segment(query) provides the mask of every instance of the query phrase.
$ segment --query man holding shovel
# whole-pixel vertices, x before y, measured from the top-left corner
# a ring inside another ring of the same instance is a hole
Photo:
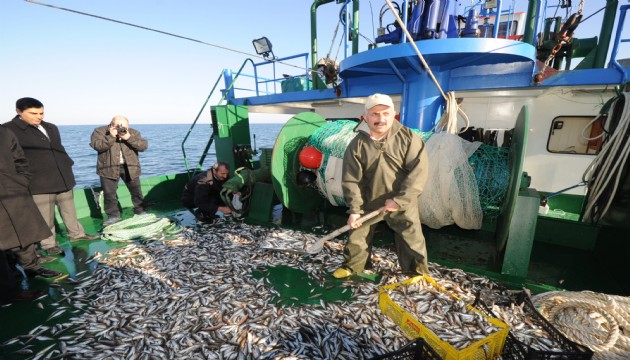
[[[395,233],[395,245],[399,264],[403,272],[413,274],[428,274],[428,268],[425,241],[421,229],[418,206],[418,198],[427,179],[428,171],[428,160],[421,137],[395,120],[395,111],[393,101],[388,95],[374,94],[366,99],[364,120],[354,129],[357,134],[344,153],[342,187],[349,215],[347,223],[352,229],[344,249],[344,264],[332,274],[336,278],[344,278],[363,271],[369,259],[372,243],[373,230],[377,222],[384,220]],[[358,221],[361,215],[383,207],[381,214],[363,223]]]

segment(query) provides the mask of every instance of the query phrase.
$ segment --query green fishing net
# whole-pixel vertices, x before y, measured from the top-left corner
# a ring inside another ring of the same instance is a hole
[[[510,148],[504,147],[498,147],[482,144],[472,155],[468,160],[474,171],[478,186],[481,208],[486,218],[496,218],[499,214],[501,206],[505,198],[509,184],[510,173],[509,158]]]
[[[472,167],[479,192],[479,200],[482,212],[485,218],[494,218],[499,214],[500,208],[505,198],[509,182],[510,170],[508,158],[510,149],[482,144],[477,149],[468,159],[468,164]],[[315,131],[309,139],[308,143],[318,149],[323,155],[322,164],[318,170],[318,189],[320,193],[335,205],[344,206],[343,194],[339,193],[341,173],[339,169],[335,170],[328,168],[330,156],[342,159],[346,148],[355,135],[354,129],[357,125],[357,121],[349,120],[330,121]],[[423,132],[417,129],[412,129],[415,133],[419,134],[425,143],[433,136],[434,132]],[[453,174],[457,181],[469,181],[469,179],[461,175],[457,170]],[[331,189],[334,186],[336,190]]]

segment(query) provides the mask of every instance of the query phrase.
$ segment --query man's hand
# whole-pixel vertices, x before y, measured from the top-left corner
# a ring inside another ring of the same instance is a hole
[[[127,132],[125,135],[119,136],[119,138],[125,141],[126,141],[131,137],[130,132]]]
[[[361,226],[361,223],[356,221],[362,216],[359,214],[350,214],[347,221],[347,225],[348,225],[353,229],[355,229]]]
[[[231,214],[232,212],[232,211],[229,207],[225,206],[220,206],[216,209],[219,211],[223,212],[225,214]]]
[[[117,128],[113,126],[110,126],[109,129],[109,133],[112,137],[116,138],[118,134]]]
[[[400,208],[400,207],[395,201],[391,199],[386,199],[384,207],[383,212],[395,212],[399,210]]]

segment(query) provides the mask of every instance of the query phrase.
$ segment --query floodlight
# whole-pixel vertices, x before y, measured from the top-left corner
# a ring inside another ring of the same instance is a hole
[[[261,38],[253,40],[252,42],[255,48],[257,54],[261,55],[267,60],[271,60],[275,59],[275,56],[273,55],[272,46],[271,42],[267,38],[263,36]],[[271,53],[271,57],[269,59],[269,57],[270,52]]]

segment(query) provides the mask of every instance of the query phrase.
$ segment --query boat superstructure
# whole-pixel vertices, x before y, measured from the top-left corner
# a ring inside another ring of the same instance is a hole
[[[226,107],[242,111],[296,115],[279,138],[274,154],[292,138],[307,138],[324,123],[300,119],[305,114],[317,114],[326,124],[340,119],[360,119],[363,111],[363,98],[377,92],[392,95],[399,110],[399,119],[404,125],[427,132],[433,129],[447,109],[444,94],[451,92],[470,121],[466,125],[461,117],[457,126],[477,133],[471,137],[497,147],[508,146],[510,153],[510,183],[498,218],[484,220],[483,229],[466,231],[452,227],[435,230],[427,229],[430,257],[437,261],[514,280],[514,284],[541,284],[562,288],[607,290],[617,293],[627,293],[623,260],[617,257],[627,246],[619,238],[627,224],[622,192],[618,194],[608,215],[593,221],[584,217],[589,189],[584,177],[602,145],[601,141],[591,140],[602,133],[599,114],[607,115],[607,103],[622,92],[627,81],[627,69],[617,57],[627,8],[614,1],[606,1],[599,38],[579,38],[579,26],[570,27],[571,18],[536,19],[547,2],[530,1],[527,14],[482,2],[457,18],[441,8],[436,15],[415,12],[422,4],[406,0],[394,6],[414,40],[410,42],[399,25],[387,27],[365,50],[358,51],[358,1],[337,2],[316,0],[311,7],[312,27],[311,52],[257,63],[244,63],[242,68],[224,71]],[[342,59],[318,58],[316,17],[319,6],[339,6],[341,18],[346,18],[347,56]],[[325,201],[312,200],[312,190],[275,185],[274,194],[289,212],[308,213],[343,211]],[[524,33],[481,34],[478,26],[495,18],[499,11],[503,22],[515,19]],[[272,172],[273,182],[287,182],[276,177],[291,177],[303,167],[296,161]],[[478,241],[481,256],[462,253],[452,233],[462,237],[463,243]],[[299,63],[311,63],[310,69],[303,71],[278,70],[282,65],[295,60]],[[241,165],[228,152],[217,155]],[[573,7],[573,18],[580,14],[582,5]],[[431,27],[431,16],[437,16],[437,27]],[[555,57],[549,57],[556,45]],[[303,131],[296,130],[303,122]]]

